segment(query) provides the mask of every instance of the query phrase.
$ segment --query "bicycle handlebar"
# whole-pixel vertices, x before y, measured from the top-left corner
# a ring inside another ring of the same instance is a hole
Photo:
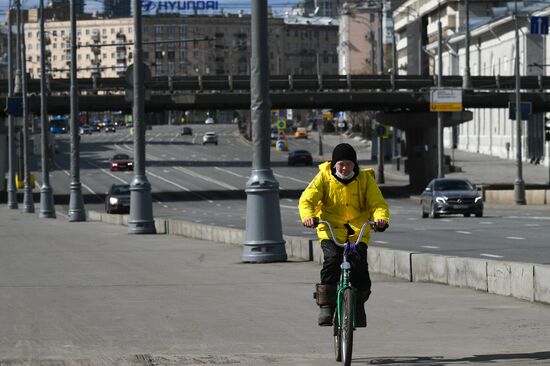
[[[333,231],[333,229],[330,223],[330,222],[324,220],[320,220],[319,219],[318,224],[322,223],[327,225],[330,231],[333,240],[335,244],[341,247],[345,247],[345,243],[341,243],[337,241]],[[362,225],[357,241],[355,242],[359,242],[362,238],[365,229],[367,225],[373,225],[377,224],[373,221],[367,221]]]

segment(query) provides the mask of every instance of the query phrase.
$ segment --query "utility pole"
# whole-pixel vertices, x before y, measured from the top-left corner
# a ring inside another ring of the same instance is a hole
[[[522,123],[521,114],[521,94],[520,90],[521,86],[520,65],[519,49],[520,47],[519,33],[517,0],[515,0],[515,15],[514,13],[515,27],[515,74],[516,88],[515,92],[516,106],[516,158],[517,176],[514,185],[514,198],[517,205],[526,205],[525,192],[525,186],[522,171],[522,128],[521,121]]]
[[[384,75],[383,43],[383,0],[380,0],[378,15],[378,40],[377,45],[378,63],[378,75]],[[378,185],[385,183],[384,170],[384,140],[383,136],[379,133],[377,138],[378,142],[377,155],[377,174],[376,176]]]
[[[443,167],[444,159],[443,132],[443,112],[437,112],[437,130],[438,152],[438,178],[444,178],[444,171]],[[442,36],[441,10],[438,5],[439,16],[438,23],[438,71],[437,84],[438,88],[442,88],[442,75],[443,71],[442,52]]]
[[[77,57],[77,37],[76,0],[70,0],[70,25],[71,29],[70,42],[70,51],[71,57],[70,74],[71,78],[70,89],[70,109],[71,113],[70,120],[71,148],[71,179],[70,186],[69,217],[69,222],[75,222],[86,221],[86,215],[81,188],[80,175],[80,138],[78,128],[78,102]]]
[[[279,199],[279,183],[275,178],[270,167],[270,118],[271,104],[269,93],[268,27],[267,22],[267,0],[254,0],[251,5],[251,19],[252,49],[250,81],[251,85],[251,117],[253,126],[252,131],[252,169],[250,177],[246,184],[247,202],[246,232],[242,257],[243,262],[254,262],[258,263],[286,261],[287,257],[282,232]]]
[[[23,146],[24,184],[23,213],[34,213],[35,211],[33,199],[33,187],[31,183],[31,179],[29,157],[30,154],[29,149],[29,120],[27,92],[26,52],[26,49],[24,33],[24,23],[21,18],[21,14],[20,14],[21,42],[21,46],[20,69],[22,70],[21,77],[22,102],[23,112],[23,121],[22,125],[23,137]],[[21,9],[19,6],[19,12],[21,13]]]
[[[465,0],[465,24],[466,28],[465,41],[465,68],[463,78],[463,89],[468,90],[472,89],[472,85],[470,65],[470,35],[469,12],[469,0]]]
[[[9,209],[18,209],[17,192],[15,181],[15,162],[16,158],[15,145],[15,129],[14,116],[11,114],[8,115],[8,158],[9,170],[7,186],[7,204]],[[12,36],[12,27],[11,16],[12,4],[10,0],[8,10],[8,41],[7,39],[8,47],[8,97],[14,97],[13,68]]]
[[[53,196],[53,192],[50,184],[49,163],[49,155],[52,151],[49,147],[49,139],[50,129],[47,111],[47,100],[46,96],[47,92],[46,83],[46,49],[45,32],[44,0],[40,0],[40,78],[41,126],[41,158],[42,180],[42,185],[40,191],[40,212],[39,217],[44,218],[56,218]]]
[[[152,234],[156,233],[153,216],[151,186],[146,176],[145,167],[146,158],[145,155],[145,123],[144,102],[145,98],[143,54],[141,0],[134,0],[133,4],[134,14],[133,22],[134,44],[133,85],[133,109],[134,131],[134,168],[135,174],[130,186],[130,214],[128,220],[128,234]]]

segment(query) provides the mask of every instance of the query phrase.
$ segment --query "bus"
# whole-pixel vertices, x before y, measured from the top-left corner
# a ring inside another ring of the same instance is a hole
[[[69,129],[68,127],[68,123],[67,119],[61,116],[56,116],[51,118],[49,122],[50,124],[50,130],[52,134],[62,134],[67,133]]]

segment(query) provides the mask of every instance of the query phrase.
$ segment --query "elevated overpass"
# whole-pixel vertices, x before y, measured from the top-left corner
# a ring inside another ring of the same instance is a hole
[[[437,151],[434,147],[437,142],[437,115],[429,112],[430,89],[437,86],[437,79],[432,76],[350,75],[272,75],[269,80],[272,108],[285,109],[331,109],[337,111],[377,111],[377,119],[384,123],[405,130],[407,138],[407,152],[411,185],[417,189],[424,187],[429,180],[437,175]],[[145,89],[148,96],[145,107],[146,112],[177,110],[250,109],[250,79],[248,75],[200,75],[193,76],[156,77],[146,81]],[[108,78],[95,83],[90,79],[80,79],[78,83],[79,91],[79,110],[92,111],[122,110],[130,113],[132,109],[131,86],[125,78]],[[463,105],[464,109],[491,108],[508,108],[509,102],[515,102],[515,76],[473,76],[472,89],[463,91]],[[550,111],[550,77],[546,76],[521,76],[522,102],[531,102],[533,114]],[[50,81],[50,94],[48,98],[48,111],[52,114],[68,114],[70,110],[69,95],[70,79],[55,79]],[[39,80],[30,80],[28,86],[30,97],[29,105],[32,113],[40,114]],[[444,113],[444,127],[453,126],[472,119],[472,112],[465,111],[457,113]],[[442,86],[447,87],[462,87],[462,76],[444,76]],[[0,80],[0,109],[5,110],[7,80]]]

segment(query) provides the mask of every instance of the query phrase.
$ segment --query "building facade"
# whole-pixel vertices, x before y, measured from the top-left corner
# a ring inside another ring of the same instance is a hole
[[[206,16],[155,15],[143,17],[143,47],[145,64],[150,67],[153,76],[249,74],[251,49],[250,16],[234,15]],[[269,18],[269,50],[271,74],[333,74],[337,72],[338,23],[332,19],[292,17],[290,18]],[[77,52],[78,78],[87,78],[99,73],[99,77],[113,77],[122,76],[127,66],[133,63],[133,40],[133,18],[100,18],[77,21],[78,48]],[[66,21],[47,21],[45,26],[49,41],[47,54],[50,74],[54,78],[67,78],[70,64],[70,23]],[[30,22],[25,25],[25,34],[27,57],[27,69],[33,79],[40,76],[40,61],[39,24]]]
[[[104,0],[104,15],[108,17],[114,18],[125,17],[131,17],[131,0]]]

